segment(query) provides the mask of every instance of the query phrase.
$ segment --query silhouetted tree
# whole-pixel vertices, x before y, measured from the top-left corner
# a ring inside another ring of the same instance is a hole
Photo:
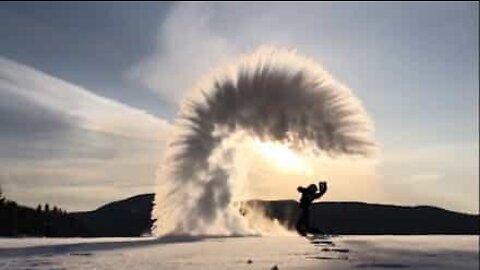
[[[37,209],[36,207],[36,211],[39,215],[40,214],[42,213],[42,209],[41,204],[38,204]]]
[[[1,186],[0,187],[0,206],[3,206],[5,202],[6,199],[5,198],[3,194],[3,192]]]
[[[50,212],[50,208],[48,202],[46,205],[45,203],[44,209],[44,213],[48,214]]]

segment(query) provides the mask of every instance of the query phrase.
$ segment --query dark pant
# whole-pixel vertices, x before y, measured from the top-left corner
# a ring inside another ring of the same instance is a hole
[[[300,216],[296,225],[296,228],[299,233],[303,235],[304,235],[308,232],[311,231],[310,222],[310,207],[306,206],[307,207],[300,207]]]

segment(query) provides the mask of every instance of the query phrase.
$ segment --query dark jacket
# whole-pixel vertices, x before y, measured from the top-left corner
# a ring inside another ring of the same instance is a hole
[[[316,189],[309,188],[305,188],[300,186],[296,189],[301,193],[300,206],[299,204],[300,208],[307,208],[311,205],[314,200],[319,198],[324,194],[322,193],[318,192],[317,194]]]

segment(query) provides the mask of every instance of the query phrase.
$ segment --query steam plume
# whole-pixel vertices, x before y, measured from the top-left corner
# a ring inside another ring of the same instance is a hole
[[[249,140],[274,141],[286,144],[293,150],[310,150],[316,155],[369,155],[374,151],[373,126],[361,103],[348,88],[335,80],[318,64],[289,50],[269,47],[262,47],[252,54],[244,56],[235,64],[224,68],[199,84],[183,102],[176,124],[177,130],[172,139],[157,175],[158,185],[153,213],[155,234],[160,236],[168,233],[207,234],[233,234],[256,233],[232,207],[232,203],[242,183],[241,171],[247,169],[238,165],[237,150]]]

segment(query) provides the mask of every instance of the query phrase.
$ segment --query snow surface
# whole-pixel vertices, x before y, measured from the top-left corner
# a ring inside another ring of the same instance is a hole
[[[276,266],[280,269],[432,269],[479,269],[479,236],[343,236],[312,239],[307,239],[295,236],[276,237],[267,237],[173,237],[161,239],[149,238],[39,238],[0,238],[0,269],[155,269],[271,269]]]

